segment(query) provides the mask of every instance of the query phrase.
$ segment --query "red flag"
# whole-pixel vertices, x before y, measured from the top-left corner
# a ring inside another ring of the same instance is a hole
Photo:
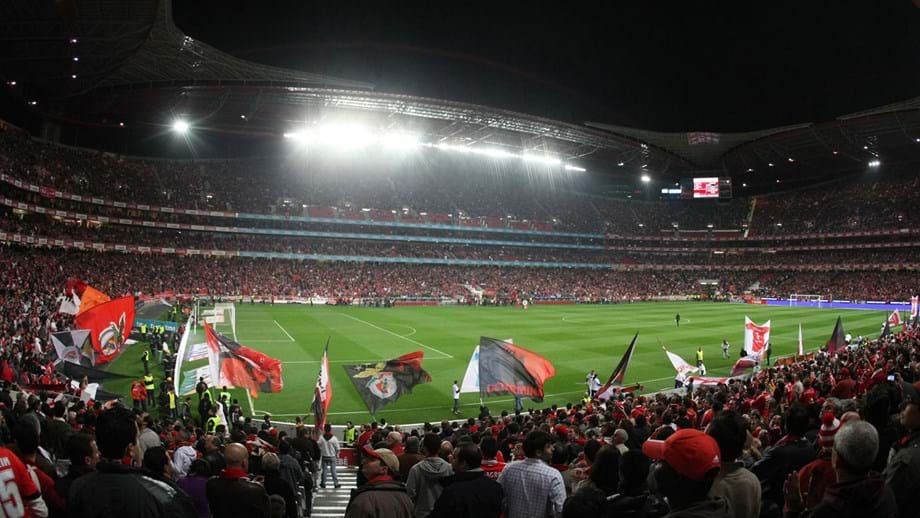
[[[212,366],[220,380],[218,384],[247,389],[253,397],[257,397],[259,392],[276,393],[281,391],[283,387],[282,372],[282,362],[231,340],[213,329],[209,324],[205,323],[206,339],[211,352]]]
[[[133,326],[135,315],[134,296],[127,296],[97,305],[88,311],[80,313],[74,320],[77,328],[90,330],[90,334],[96,355],[96,364],[107,363],[117,356],[128,337]]]
[[[893,310],[893,312],[889,315],[888,319],[888,323],[892,326],[898,326],[902,324],[898,310]]]
[[[528,397],[535,401],[542,401],[544,395],[543,388],[545,381],[555,375],[555,368],[547,359],[540,355],[512,343],[485,337],[480,338],[480,397],[504,394],[510,394],[523,397]]]

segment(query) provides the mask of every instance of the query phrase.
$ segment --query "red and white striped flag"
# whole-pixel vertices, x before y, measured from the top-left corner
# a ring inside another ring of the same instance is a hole
[[[902,324],[898,310],[894,310],[889,316],[888,319],[888,323],[892,326],[897,326]]]
[[[332,398],[332,389],[329,371],[328,349],[329,345],[329,337],[327,340],[320,366],[318,377],[314,392],[313,406],[315,421],[315,427],[318,432],[322,432],[325,424],[329,406]]]

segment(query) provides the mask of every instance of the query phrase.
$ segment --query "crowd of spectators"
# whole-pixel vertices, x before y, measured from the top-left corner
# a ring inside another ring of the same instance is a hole
[[[816,232],[897,229],[911,226],[911,209],[920,202],[920,179],[848,179],[814,188],[755,198],[739,198],[725,204],[694,200],[643,201],[586,194],[603,191],[602,180],[589,175],[563,174],[551,176],[520,171],[483,172],[471,171],[472,163],[436,156],[427,165],[375,163],[372,174],[365,165],[328,163],[321,160],[305,165],[302,160],[268,159],[192,161],[142,160],[36,141],[17,129],[0,127],[0,171],[23,180],[77,194],[97,196],[110,200],[190,209],[304,215],[308,206],[333,207],[342,213],[373,209],[421,221],[422,214],[448,214],[455,224],[463,217],[501,218],[503,226],[513,221],[537,221],[559,230],[626,235],[660,235],[662,230],[749,229],[751,236]]]

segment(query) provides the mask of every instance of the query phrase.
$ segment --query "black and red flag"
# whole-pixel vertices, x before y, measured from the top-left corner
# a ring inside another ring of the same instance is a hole
[[[211,371],[211,379],[216,381],[216,386],[222,386],[244,388],[248,391],[252,397],[257,397],[259,392],[274,393],[281,392],[283,388],[282,371],[282,362],[236,342],[216,331],[209,324],[205,322],[205,331],[207,343],[209,347],[209,360]]]
[[[838,316],[832,336],[830,338],[826,343],[828,355],[834,355],[836,352],[845,348],[846,344],[845,332],[843,327],[841,318]]]
[[[635,335],[619,363],[613,371],[604,386],[600,389],[596,395],[597,399],[606,400],[620,392],[630,392],[635,390],[639,386],[623,388],[623,381],[637,343],[638,330]]]
[[[376,415],[377,411],[384,406],[397,400],[401,395],[410,393],[415,385],[432,381],[430,375],[422,369],[423,351],[417,351],[389,360],[375,363],[344,365],[346,372],[372,415]]]
[[[493,338],[480,337],[480,358],[479,365],[480,397],[509,394],[520,397],[526,397],[538,402],[542,401],[544,394],[543,388],[544,382],[555,375],[555,368],[547,359],[540,355],[517,345]]]

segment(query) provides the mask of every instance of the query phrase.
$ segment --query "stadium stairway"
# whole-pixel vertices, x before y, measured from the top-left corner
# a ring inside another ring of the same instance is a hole
[[[342,487],[338,489],[333,489],[331,480],[327,479],[327,489],[320,488],[321,473],[317,473],[317,489],[313,501],[311,518],[340,518],[344,516],[351,493],[357,486],[357,467],[352,466],[346,467],[339,466],[337,470],[339,481]]]

